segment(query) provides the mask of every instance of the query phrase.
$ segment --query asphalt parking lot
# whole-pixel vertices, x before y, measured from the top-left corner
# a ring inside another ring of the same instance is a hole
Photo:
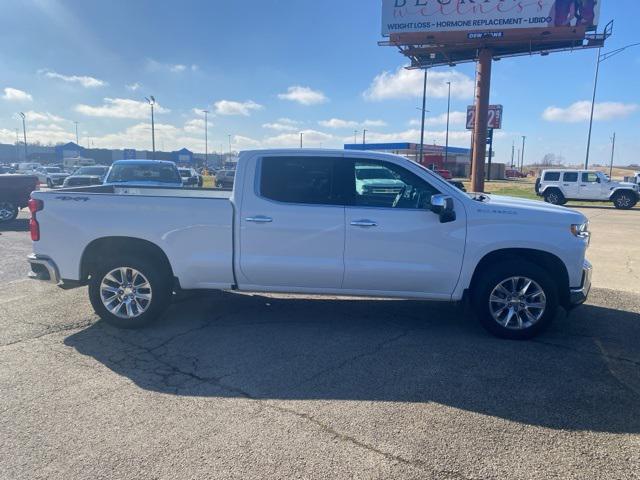
[[[179,299],[158,325],[141,332],[118,331],[98,321],[88,302],[85,288],[69,291],[24,279],[30,243],[24,219],[0,229],[0,479],[132,478],[259,478],[572,479],[640,479],[640,210],[624,212],[606,208],[581,209],[591,219],[594,236],[589,256],[595,266],[594,287],[589,303],[568,315],[560,315],[549,332],[531,342],[510,342],[489,337],[462,307],[411,301],[386,301],[211,293]]]

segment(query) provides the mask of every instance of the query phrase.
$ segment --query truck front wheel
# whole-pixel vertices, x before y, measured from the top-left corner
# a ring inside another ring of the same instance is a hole
[[[631,209],[637,204],[638,200],[637,196],[635,192],[627,191],[621,191],[616,193],[613,197],[613,201],[615,208],[625,210]]]
[[[99,267],[91,275],[89,283],[89,297],[95,312],[107,323],[119,328],[131,329],[140,328],[149,324],[162,315],[170,303],[172,295],[172,287],[171,276],[159,265],[150,258],[126,256],[107,261]]]
[[[557,285],[549,274],[543,269],[532,263],[518,259],[506,261],[494,265],[480,275],[475,283],[472,293],[472,302],[474,310],[483,327],[494,335],[502,338],[518,340],[529,339],[539,334],[550,325],[557,313],[558,303]]]

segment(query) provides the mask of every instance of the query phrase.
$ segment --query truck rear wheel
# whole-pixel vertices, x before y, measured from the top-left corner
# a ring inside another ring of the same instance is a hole
[[[544,194],[544,198],[545,202],[555,205],[562,205],[566,204],[566,200],[563,194],[557,189],[548,189]]]
[[[0,202],[0,223],[14,220],[17,216],[19,211],[18,206],[10,202],[4,202]]]
[[[625,210],[631,209],[637,204],[638,200],[637,196],[635,192],[627,191],[621,191],[616,193],[613,197],[613,201],[615,208]]]
[[[140,257],[123,256],[110,260],[99,267],[92,273],[89,283],[89,297],[95,311],[105,322],[118,328],[131,329],[141,328],[151,323],[161,316],[170,304],[172,295],[172,283],[170,274],[155,262],[148,258]]]
[[[522,340],[529,339],[537,335],[547,328],[556,316],[558,305],[558,297],[557,286],[552,277],[543,269],[532,263],[519,260],[501,262],[491,267],[479,277],[475,283],[471,297],[474,310],[483,327],[496,336],[507,339]]]

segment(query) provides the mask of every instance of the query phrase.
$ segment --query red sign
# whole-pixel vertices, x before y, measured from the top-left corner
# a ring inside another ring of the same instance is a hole
[[[490,105],[488,112],[488,129],[501,129],[502,127],[503,105]],[[475,121],[475,106],[467,106],[467,124],[466,128],[470,130],[474,129]]]

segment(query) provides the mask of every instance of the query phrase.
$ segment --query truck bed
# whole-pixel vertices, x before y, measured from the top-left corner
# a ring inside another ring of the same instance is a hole
[[[40,226],[41,240],[34,243],[34,254],[55,258],[61,279],[81,280],[81,266],[78,261],[87,247],[96,239],[118,237],[143,239],[158,246],[166,253],[173,270],[183,288],[230,288],[234,282],[232,265],[233,253],[233,207],[229,199],[232,192],[214,189],[186,189],[145,187],[94,186],[32,193],[33,198],[44,201],[44,209],[36,213]],[[65,238],[65,244],[57,242],[60,238]]]

